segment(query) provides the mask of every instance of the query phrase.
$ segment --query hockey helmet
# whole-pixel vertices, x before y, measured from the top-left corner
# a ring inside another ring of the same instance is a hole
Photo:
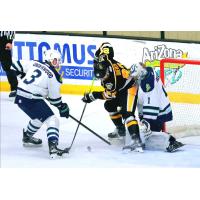
[[[104,42],[104,44],[103,42],[97,51],[96,50],[95,56],[98,57],[99,57],[99,56],[104,54],[108,56],[108,59],[113,59],[114,55],[114,51],[112,45],[110,43],[106,42]]]
[[[57,69],[57,68],[59,69],[62,63],[61,60],[61,56],[60,52],[56,51],[58,50],[52,50],[50,49],[44,52],[44,60],[46,61]]]
[[[96,78],[100,78],[101,79],[105,77],[108,72],[108,68],[110,64],[110,61],[108,60],[112,60],[114,56],[114,52],[113,48],[111,44],[107,42],[103,42],[105,43],[102,43],[98,50],[96,51],[94,59],[94,74]]]
[[[139,79],[143,79],[147,72],[143,63],[140,62],[136,64],[132,64],[131,68],[130,69],[130,76],[137,80]]]

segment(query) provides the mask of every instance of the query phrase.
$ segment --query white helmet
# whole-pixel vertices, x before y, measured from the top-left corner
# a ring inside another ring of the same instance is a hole
[[[44,60],[48,62],[53,66],[56,68],[59,68],[62,63],[61,60],[61,55],[58,51],[54,50],[50,50],[52,49],[48,50],[44,52]]]
[[[143,63],[139,62],[140,63],[134,64],[132,65],[130,69],[130,76],[133,77],[133,78],[138,80],[139,79],[143,79],[147,72]]]

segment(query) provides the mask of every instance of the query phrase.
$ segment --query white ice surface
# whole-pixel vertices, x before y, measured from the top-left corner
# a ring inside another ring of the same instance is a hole
[[[89,168],[120,168],[125,167],[130,168],[134,167],[141,168],[152,168],[156,167],[169,168],[200,168],[200,136],[182,138],[178,140],[190,145],[184,146],[181,150],[174,153],[168,153],[163,151],[147,150],[143,153],[135,153],[123,154],[121,145],[112,145],[110,146],[84,128],[80,126],[78,133],[69,155],[67,158],[53,160],[49,159],[46,132],[46,127],[44,124],[36,135],[43,140],[43,146],[35,148],[26,148],[22,146],[22,129],[27,126],[29,119],[8,97],[8,93],[4,92],[0,92],[1,124],[1,167],[6,168]],[[104,101],[98,100],[87,105],[82,122],[101,136],[107,139],[107,133],[113,131],[114,127],[109,118],[108,114],[104,109]],[[59,147],[62,148],[67,147],[70,145],[78,124],[71,119],[58,118],[60,119],[60,140]],[[67,95],[63,95],[63,101],[67,102],[70,108],[70,114],[78,119],[80,118],[84,105],[84,104],[81,100],[82,96]],[[58,117],[59,115],[57,109],[51,106]],[[86,150],[89,145],[91,147],[91,151]]]

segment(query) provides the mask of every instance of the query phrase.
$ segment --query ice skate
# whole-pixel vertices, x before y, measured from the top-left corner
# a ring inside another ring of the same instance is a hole
[[[23,130],[23,137],[22,142],[23,140],[23,146],[41,146],[42,144],[42,140],[38,138],[36,138],[32,136],[29,134],[28,133],[28,132]]]
[[[109,133],[108,136],[109,141],[113,144],[118,144],[118,143],[122,144],[126,144],[125,143],[126,130],[125,126],[117,126],[115,130],[114,131],[114,132]]]
[[[140,138],[135,136],[133,136],[131,141],[130,144],[124,146],[123,148],[123,152],[127,153],[132,151],[134,152],[138,152],[143,153],[144,151],[143,152],[144,145],[142,143]]]
[[[55,159],[57,157],[65,157],[69,152],[69,148],[64,148],[66,149],[62,150],[57,147],[58,143],[57,141],[55,142],[48,141],[50,142],[48,142],[49,148],[49,154],[51,159]]]
[[[177,151],[178,149],[185,145],[185,144],[182,143],[177,141],[172,141],[174,142],[170,142],[169,146],[166,148],[167,152],[171,152],[169,153]]]

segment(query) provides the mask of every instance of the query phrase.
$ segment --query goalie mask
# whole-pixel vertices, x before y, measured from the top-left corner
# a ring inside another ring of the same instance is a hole
[[[58,51],[54,50],[48,50],[44,52],[44,60],[46,61],[51,65],[58,71],[60,70],[62,62],[61,61],[61,55]]]
[[[130,76],[134,78],[135,80],[139,80],[144,78],[147,72],[143,63],[139,62],[140,63],[134,64],[132,65],[130,69]]]

